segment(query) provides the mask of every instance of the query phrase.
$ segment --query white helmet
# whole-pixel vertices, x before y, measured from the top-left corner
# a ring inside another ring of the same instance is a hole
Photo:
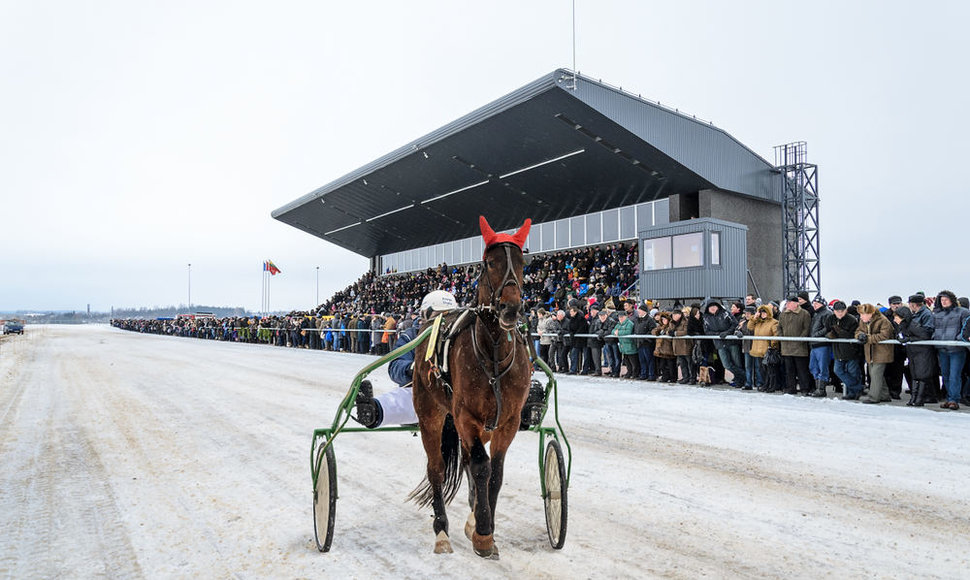
[[[441,312],[451,310],[458,307],[456,299],[451,293],[444,290],[437,290],[429,293],[423,298],[420,308],[421,312],[426,319],[431,317],[433,311]]]

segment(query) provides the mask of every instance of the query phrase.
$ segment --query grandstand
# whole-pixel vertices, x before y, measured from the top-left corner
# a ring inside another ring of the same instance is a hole
[[[645,298],[676,299],[740,296],[749,292],[777,298],[782,294],[784,181],[780,170],[716,126],[588,77],[561,68],[272,212],[274,218],[370,259],[371,276],[424,272],[441,264],[460,266],[476,263],[483,253],[477,217],[484,214],[497,231],[517,228],[527,216],[534,222],[526,247],[533,256],[620,243],[640,249],[632,293]]]

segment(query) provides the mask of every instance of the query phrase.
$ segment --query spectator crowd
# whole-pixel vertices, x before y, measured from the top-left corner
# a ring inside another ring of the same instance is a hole
[[[727,384],[739,389],[822,397],[840,393],[843,399],[875,404],[899,399],[907,391],[911,407],[934,403],[953,411],[970,402],[967,346],[918,344],[928,340],[967,341],[970,337],[968,301],[946,290],[932,297],[916,292],[905,301],[899,296],[888,297],[887,306],[825,299],[802,292],[775,303],[749,295],[742,300],[723,303],[715,300],[662,307],[659,302],[633,299],[629,293],[639,279],[637,245],[621,243],[531,256],[524,269],[523,294],[536,353],[556,373],[603,376],[687,385]],[[370,272],[311,311],[264,317],[182,317],[153,320],[128,319],[112,321],[115,326],[128,330],[207,339],[379,355],[388,353],[398,334],[416,323],[418,306],[426,292],[438,289],[450,291],[460,304],[473,305],[477,294],[478,265],[450,266],[444,264],[420,272],[380,275]]]

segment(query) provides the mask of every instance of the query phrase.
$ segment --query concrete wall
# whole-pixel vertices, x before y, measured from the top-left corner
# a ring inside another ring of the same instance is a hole
[[[781,299],[783,275],[782,254],[782,209],[780,205],[772,202],[754,199],[723,191],[708,189],[699,192],[698,201],[699,217],[710,217],[743,224],[747,226],[748,267],[762,297],[766,300]],[[754,293],[756,289],[748,280],[748,291]],[[675,204],[672,199],[670,206],[672,215]],[[674,221],[673,214],[670,221]]]

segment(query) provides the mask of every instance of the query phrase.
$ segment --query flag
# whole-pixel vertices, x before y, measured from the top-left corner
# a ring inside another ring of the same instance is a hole
[[[271,260],[266,260],[263,264],[263,271],[268,271],[271,275],[275,275],[282,272]]]

